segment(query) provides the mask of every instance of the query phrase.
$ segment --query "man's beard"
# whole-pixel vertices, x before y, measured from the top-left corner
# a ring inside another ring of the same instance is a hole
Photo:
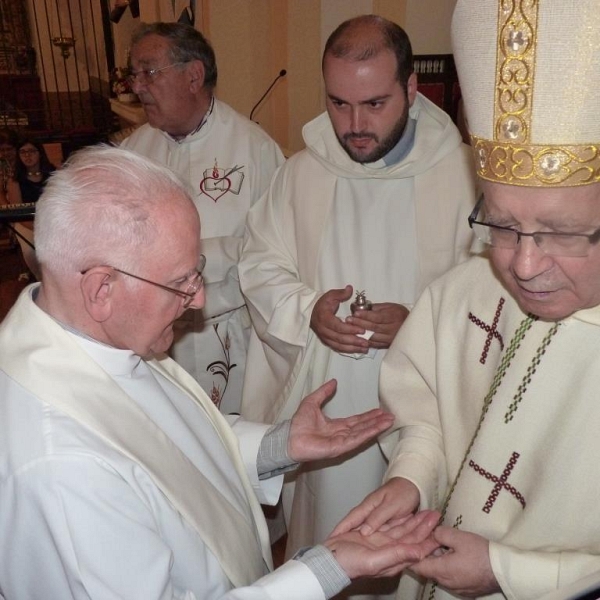
[[[372,132],[349,133],[345,134],[341,137],[336,134],[337,138],[341,145],[352,160],[361,164],[374,162],[379,160],[385,156],[394,148],[401,138],[404,132],[409,116],[409,105],[406,101],[404,111],[388,135],[380,142],[378,136]],[[354,138],[370,138],[379,144],[374,149],[367,154],[362,153],[349,145],[348,141]]]

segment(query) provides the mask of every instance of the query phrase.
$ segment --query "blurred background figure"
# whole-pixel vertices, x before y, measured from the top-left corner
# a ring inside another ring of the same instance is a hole
[[[2,190],[0,197],[1,204],[9,204],[32,203],[37,202],[50,175],[56,168],[50,161],[42,144],[31,139],[19,140],[18,135],[13,130],[0,130],[0,179]],[[19,245],[23,260],[23,269],[18,277],[18,281],[29,282],[32,278],[39,279],[39,266],[36,259],[33,235],[33,221],[22,221],[8,225],[15,242]]]
[[[20,196],[19,201],[24,203],[37,202],[50,175],[56,168],[50,161],[41,143],[27,139],[19,143],[16,159],[15,178],[18,184],[19,192]]]
[[[239,285],[238,267],[247,212],[267,190],[273,174],[285,159],[278,146],[259,126],[214,96],[218,73],[216,58],[211,45],[201,32],[186,24],[157,22],[140,26],[132,38],[130,59],[132,91],[139,97],[148,121],[122,142],[122,146],[167,166],[185,180],[194,192],[194,203],[202,219],[202,252],[206,257],[205,287],[206,301],[203,311],[186,311],[176,323],[174,346],[170,349],[172,357],[196,379],[224,414],[239,413],[251,323]]]

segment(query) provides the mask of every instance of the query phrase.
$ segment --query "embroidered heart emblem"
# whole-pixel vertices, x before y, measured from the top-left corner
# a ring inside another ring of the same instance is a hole
[[[205,176],[200,183],[200,191],[212,199],[215,203],[231,189],[231,180],[227,177],[223,177]]]

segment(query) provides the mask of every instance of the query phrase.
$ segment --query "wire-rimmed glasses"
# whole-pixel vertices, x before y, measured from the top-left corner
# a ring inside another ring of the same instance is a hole
[[[540,250],[546,255],[562,257],[587,257],[591,248],[600,241],[600,228],[590,234],[578,233],[548,232],[537,232],[525,233],[510,227],[502,226],[476,220],[484,199],[483,194],[479,199],[468,220],[470,226],[479,240],[493,248],[514,249],[518,246],[522,237],[531,237]]]
[[[103,265],[119,273],[149,284],[153,285],[159,288],[177,295],[183,298],[183,307],[188,309],[205,282],[202,273],[206,263],[206,259],[204,255],[200,255],[198,265],[195,271],[188,280],[188,284],[185,290],[175,288],[167,286],[131,273],[110,265]],[[91,269],[86,269],[80,273],[84,275]]]
[[[162,67],[150,69],[143,69],[135,72],[131,71],[127,77],[128,82],[133,85],[136,81],[143,85],[147,85],[151,83],[165,70],[169,68],[186,64],[186,62],[177,62]]]

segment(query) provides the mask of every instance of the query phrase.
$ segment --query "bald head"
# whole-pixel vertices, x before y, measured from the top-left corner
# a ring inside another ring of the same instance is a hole
[[[412,48],[407,34],[400,26],[388,20],[376,15],[364,15],[346,21],[339,25],[327,40],[323,56],[323,66],[326,58],[330,56],[354,62],[367,61],[377,56],[383,51],[389,51],[394,54],[396,61],[396,78],[406,91],[409,78],[413,71]]]

